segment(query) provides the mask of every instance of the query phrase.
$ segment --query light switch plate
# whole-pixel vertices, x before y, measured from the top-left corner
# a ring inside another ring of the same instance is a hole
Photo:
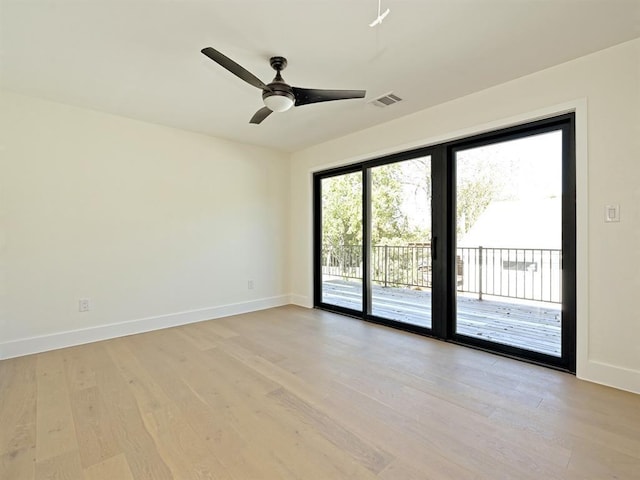
[[[620,209],[619,205],[606,205],[605,208],[605,222],[609,223],[614,222],[619,222],[620,220]]]

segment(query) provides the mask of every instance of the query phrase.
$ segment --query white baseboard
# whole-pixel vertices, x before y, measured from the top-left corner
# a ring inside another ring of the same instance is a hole
[[[640,394],[640,371],[592,360],[589,360],[584,367],[578,369],[577,375],[580,379],[608,386],[614,388],[628,391],[633,393]]]
[[[87,328],[21,339],[0,343],[0,360],[32,354],[109,339],[203,321],[266,309],[290,304],[290,295],[279,296],[232,304],[168,314]]]

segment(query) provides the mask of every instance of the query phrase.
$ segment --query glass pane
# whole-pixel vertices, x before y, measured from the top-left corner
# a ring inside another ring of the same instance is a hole
[[[322,302],[355,310],[362,311],[363,285],[362,287],[363,263],[362,246],[363,242],[362,227],[362,172],[356,172],[347,174],[321,179],[322,203]]]
[[[371,168],[371,283],[371,315],[431,328],[431,296],[432,276],[431,253],[431,157],[425,157]]]
[[[561,316],[562,164],[562,131],[555,131],[506,142],[497,143],[461,151],[456,153],[457,243],[456,257],[457,297],[456,333],[559,357],[561,353]]]

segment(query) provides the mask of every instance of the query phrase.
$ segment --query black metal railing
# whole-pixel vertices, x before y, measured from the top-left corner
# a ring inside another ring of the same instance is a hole
[[[561,282],[561,251],[557,249],[511,248],[497,248],[480,246],[471,248],[463,247],[457,248],[456,257],[456,285],[459,292],[477,294],[480,300],[485,295],[558,303],[562,301]],[[412,287],[431,288],[432,281],[431,247],[427,244],[411,244],[403,246],[376,245],[371,248],[371,278],[374,283],[387,287]],[[322,273],[326,276],[361,280],[363,275],[362,245],[341,245],[339,246],[324,246],[322,254]]]

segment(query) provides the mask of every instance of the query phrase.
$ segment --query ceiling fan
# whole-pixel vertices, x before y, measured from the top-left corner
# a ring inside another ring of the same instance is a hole
[[[280,72],[288,65],[285,57],[275,56],[270,59],[270,66],[277,71],[272,83],[266,84],[246,69],[216,50],[210,47],[205,47],[201,52],[224,68],[251,85],[262,90],[262,96],[265,106],[258,110],[250,120],[251,124],[259,124],[273,112],[283,112],[294,106],[299,106],[314,103],[346,99],[363,98],[367,93],[363,90],[336,90],[312,89],[293,87],[284,82]]]

